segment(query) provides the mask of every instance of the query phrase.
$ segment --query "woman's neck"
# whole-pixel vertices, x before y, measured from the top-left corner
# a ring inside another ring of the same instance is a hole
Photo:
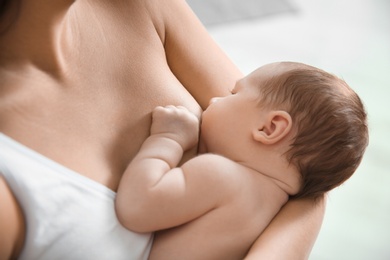
[[[11,5],[4,18],[8,19],[6,28],[0,36],[0,65],[4,67],[5,63],[9,66],[24,64],[31,64],[43,71],[48,72],[53,75],[58,74],[62,69],[61,61],[62,59],[60,44],[64,19],[69,9],[74,1],[67,0],[63,1],[37,0],[22,0]]]

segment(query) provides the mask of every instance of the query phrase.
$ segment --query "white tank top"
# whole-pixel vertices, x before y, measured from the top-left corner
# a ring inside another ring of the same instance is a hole
[[[147,259],[152,243],[152,237],[150,233],[140,234],[129,231],[120,225],[115,214],[114,203],[116,193],[105,186],[79,174],[26,147],[12,139],[0,133],[0,174],[4,177],[21,206],[27,223],[27,230],[25,244],[20,259],[38,259],[42,260],[65,259],[101,260],[111,259],[115,260],[126,259]]]

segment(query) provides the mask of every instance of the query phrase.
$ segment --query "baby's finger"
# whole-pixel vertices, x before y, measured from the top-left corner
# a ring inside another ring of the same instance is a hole
[[[180,106],[176,106],[177,108],[182,110],[189,111],[186,107],[182,106],[178,105]]]
[[[152,112],[155,113],[153,112],[163,111],[164,109],[164,107],[162,106],[156,106],[153,110]]]

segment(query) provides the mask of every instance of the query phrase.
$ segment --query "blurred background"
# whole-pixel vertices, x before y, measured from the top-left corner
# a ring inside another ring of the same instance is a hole
[[[310,64],[342,77],[362,98],[369,115],[370,135],[370,144],[360,167],[350,180],[330,193],[324,221],[321,231],[311,254],[310,260],[390,260],[390,1],[385,0],[206,0],[187,0],[215,40],[246,75],[258,67],[267,63],[285,60],[298,61]]]

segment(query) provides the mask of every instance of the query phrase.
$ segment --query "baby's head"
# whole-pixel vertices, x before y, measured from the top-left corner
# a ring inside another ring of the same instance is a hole
[[[367,116],[363,105],[357,94],[342,80],[337,77],[317,68],[300,63],[282,62],[267,65],[249,75],[260,85],[259,106],[283,110],[289,113],[292,119],[295,136],[286,154],[288,161],[296,166],[302,177],[301,189],[294,197],[300,198],[305,197],[317,197],[345,182],[355,171],[360,163],[368,143],[368,137]]]

